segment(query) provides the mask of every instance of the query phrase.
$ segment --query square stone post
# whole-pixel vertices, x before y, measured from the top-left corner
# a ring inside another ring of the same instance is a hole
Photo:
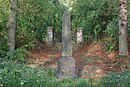
[[[53,35],[53,27],[47,27],[47,40],[46,40],[49,45],[52,45]]]
[[[83,42],[83,28],[81,27],[79,27],[77,31],[77,43],[79,43]]]
[[[62,53],[62,57],[58,60],[58,78],[74,78],[78,76],[75,74],[75,61],[73,57],[72,56],[72,47],[71,42],[72,44],[71,37],[71,28],[70,19],[70,15],[69,11],[65,10],[67,11],[64,11],[62,25],[62,42],[61,46],[62,50],[61,48],[62,52],[60,53]]]

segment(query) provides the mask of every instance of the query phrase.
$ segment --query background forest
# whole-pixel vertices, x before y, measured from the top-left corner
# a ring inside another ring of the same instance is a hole
[[[96,82],[92,79],[84,79],[80,78],[73,80],[67,79],[69,80],[58,80],[56,77],[56,70],[52,69],[43,70],[43,69],[42,65],[37,68],[29,68],[26,63],[29,56],[32,52],[32,50],[38,50],[44,48],[47,35],[47,27],[53,27],[53,37],[54,35],[53,42],[54,46],[58,43],[62,42],[61,41],[62,19],[63,13],[66,8],[70,10],[71,16],[71,22],[72,38],[74,43],[76,43],[76,34],[77,30],[79,27],[83,27],[84,43],[83,41],[84,44],[88,43],[86,39],[84,38],[87,36],[92,36],[93,40],[94,41],[92,42],[97,41],[103,44],[107,50],[108,54],[114,51],[118,50],[119,35],[118,16],[118,0],[18,0],[18,7],[16,23],[17,23],[16,34],[15,51],[12,52],[12,54],[8,54],[7,52],[9,49],[7,45],[9,37],[8,36],[8,28],[7,28],[9,16],[9,7],[10,5],[9,0],[0,0],[0,87],[56,87],[110,87],[129,87],[130,85],[130,71],[128,70],[122,72],[117,74],[113,72],[102,78],[97,82]],[[127,35],[128,39],[128,47],[129,49],[130,42],[129,38],[130,34],[130,0],[127,0],[128,20],[128,31]]]
[[[63,11],[64,11],[66,7],[71,9],[72,32],[73,36],[75,36],[75,34],[77,30],[78,27],[83,27],[84,35],[85,36],[92,36],[95,38],[101,38],[107,36],[107,37],[118,38],[118,34],[117,36],[119,30],[118,27],[118,4],[116,0],[115,1],[107,0],[97,0],[99,1],[93,0],[72,0],[68,1],[68,5],[62,5],[64,4],[60,1],[56,0],[43,0],[45,1],[39,0],[35,1],[31,0],[19,0],[18,3],[17,23],[16,38],[16,48],[23,47],[27,48],[28,47],[34,47],[35,43],[34,44],[34,39],[38,40],[40,42],[44,42],[46,37],[47,31],[47,27],[52,26],[54,29],[54,42],[58,42],[61,41],[61,36],[60,38],[62,26],[62,19]],[[8,29],[7,31],[8,14],[9,4],[8,0],[1,0],[0,3],[0,18],[1,16],[0,23],[0,27],[1,31],[0,36],[1,34],[0,42],[1,40],[0,47],[1,52],[3,52],[7,50],[7,49],[6,45],[8,37],[7,34]],[[130,15],[129,10],[129,1],[128,4],[128,15]],[[75,37],[72,38],[76,39],[75,38]]]

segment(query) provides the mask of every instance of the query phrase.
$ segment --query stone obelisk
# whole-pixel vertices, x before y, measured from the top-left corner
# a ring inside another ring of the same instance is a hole
[[[72,56],[72,48],[71,41],[72,43],[71,38],[71,28],[70,19],[70,15],[69,11],[65,10],[67,11],[64,11],[62,25],[62,45],[61,43],[62,56],[58,61],[58,78],[74,78],[78,76],[75,74],[75,61],[73,57]]]

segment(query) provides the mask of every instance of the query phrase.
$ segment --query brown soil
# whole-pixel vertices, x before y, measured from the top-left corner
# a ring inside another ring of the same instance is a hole
[[[128,56],[124,56],[122,57],[118,56],[118,51],[114,51],[109,54],[107,53],[107,49],[103,46],[104,44],[98,42],[94,42],[90,44],[84,44],[78,48],[81,48],[73,52],[73,56],[76,62],[76,72],[79,77],[84,78],[92,78],[97,79],[108,74],[112,72],[117,72],[119,73],[126,70],[126,69],[130,69],[129,60],[129,54]],[[28,65],[31,67],[36,67],[38,65],[42,65],[46,68],[48,69],[49,68],[56,69],[57,71],[57,62],[60,57],[61,57],[61,53],[59,51],[57,47],[48,45],[49,44],[42,44],[42,47],[40,44],[40,48],[38,45],[37,48],[39,49],[35,50],[31,50],[30,52],[32,53],[29,55],[29,58],[27,60]]]

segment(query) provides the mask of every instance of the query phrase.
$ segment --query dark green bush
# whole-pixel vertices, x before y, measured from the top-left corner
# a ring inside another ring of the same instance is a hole
[[[128,71],[126,71],[119,74],[113,73],[112,73],[104,77],[100,80],[99,87],[130,87],[130,72]]]
[[[10,54],[7,55],[8,58],[15,61],[21,62],[25,62],[30,52],[28,52],[26,48],[22,47],[20,48],[18,48]]]
[[[57,80],[55,71],[50,69],[48,72],[48,70],[44,70],[44,68],[43,66],[39,66],[36,68],[29,68],[27,65],[23,64],[19,64],[18,62],[8,61],[2,61],[4,62],[0,62],[0,86],[5,87],[130,87],[130,72],[128,71],[118,74],[112,73],[104,77],[99,80],[95,81],[95,82],[89,79],[83,79],[79,78],[75,79],[58,79]]]
[[[2,85],[4,87],[84,87],[88,86],[86,87],[91,87],[91,83],[87,83],[89,82],[87,80],[79,79],[71,80],[73,79],[57,79],[55,73],[53,76],[52,74],[54,73],[49,73],[54,71],[49,70],[51,71],[46,70],[42,69],[44,68],[40,66],[36,68],[30,68],[23,64],[18,64],[17,62],[9,61],[5,61],[0,63],[0,85]]]

